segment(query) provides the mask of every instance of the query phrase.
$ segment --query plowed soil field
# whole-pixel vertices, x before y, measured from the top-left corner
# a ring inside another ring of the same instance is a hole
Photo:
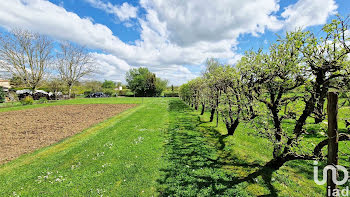
[[[39,148],[47,146],[80,132],[89,127],[137,105],[133,104],[88,104],[86,105],[66,105],[45,107],[25,110],[5,112],[0,112],[0,164],[14,159],[25,153],[30,153]]]

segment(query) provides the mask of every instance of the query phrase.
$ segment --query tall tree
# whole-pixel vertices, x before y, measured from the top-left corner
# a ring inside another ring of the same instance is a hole
[[[61,51],[57,53],[57,69],[59,73],[60,77],[66,84],[69,90],[69,98],[71,97],[72,87],[79,79],[96,71],[95,61],[92,55],[88,52],[86,48],[72,43],[65,42],[60,44]]]
[[[160,95],[166,87],[167,85],[167,81],[156,77],[156,75],[148,70],[148,68],[141,67],[139,68],[130,69],[126,74],[126,80],[128,84],[128,87],[138,96],[148,96],[146,97],[155,96],[160,96]]]
[[[102,88],[113,89],[116,87],[116,83],[112,81],[108,80],[105,80],[102,85]]]
[[[41,35],[37,33],[33,33],[26,30],[17,29],[12,31],[9,33],[2,33],[0,36],[0,68],[12,74],[12,76],[21,80],[25,85],[34,90],[35,90],[42,81],[48,72],[49,67],[52,62],[52,50],[53,46],[51,40],[45,36]]]

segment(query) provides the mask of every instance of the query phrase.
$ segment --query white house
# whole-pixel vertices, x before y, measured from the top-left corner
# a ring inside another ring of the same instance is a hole
[[[10,89],[11,88],[10,81],[8,80],[0,79],[0,87],[3,87],[5,89]]]

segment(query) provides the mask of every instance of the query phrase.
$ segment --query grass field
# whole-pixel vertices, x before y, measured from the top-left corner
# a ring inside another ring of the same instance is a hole
[[[159,168],[162,164],[160,158],[163,152],[162,144],[164,140],[162,134],[167,127],[168,114],[166,113],[167,101],[163,99],[156,99],[148,100],[144,104],[124,112],[81,133],[52,146],[39,150],[33,154],[25,155],[0,167],[0,196],[18,195],[23,196],[108,196],[136,196],[140,195],[151,196],[156,192],[156,181],[159,175]],[[85,99],[59,103],[64,104],[105,103],[141,103],[141,99],[117,99]]]
[[[263,172],[258,176],[246,178],[252,173],[256,171],[273,157],[271,143],[264,139],[252,135],[249,125],[241,124],[233,137],[221,137],[225,132],[224,125],[220,122],[219,126],[215,128],[215,123],[209,123],[209,112],[199,117],[199,112],[192,109],[176,98],[107,98],[105,99],[80,99],[29,106],[19,106],[7,108],[1,108],[0,111],[17,110],[52,105],[100,103],[135,103],[139,105],[56,144],[23,156],[0,167],[0,196],[135,196],[324,196],[325,186],[317,186],[313,180],[313,167],[312,162],[300,161],[289,162],[277,172]],[[308,143],[313,143],[319,140],[318,135],[308,136]],[[340,117],[347,117],[350,111],[348,107],[340,111]],[[342,155],[340,164],[349,166],[348,160]],[[340,146],[340,150],[350,153],[346,149],[349,144],[344,143]]]

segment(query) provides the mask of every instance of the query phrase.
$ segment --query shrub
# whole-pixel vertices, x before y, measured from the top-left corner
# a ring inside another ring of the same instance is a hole
[[[2,87],[0,87],[0,103],[6,102],[5,101],[5,92],[4,92]]]
[[[30,96],[26,96],[25,98],[21,100],[21,104],[24,105],[32,105],[34,103],[34,99]]]
[[[179,97],[179,96],[178,92],[164,92],[164,97]]]
[[[117,92],[118,96],[132,96],[135,94],[129,89],[124,89],[122,90],[118,90]]]
[[[103,93],[109,96],[114,96],[116,92],[114,89],[106,88],[104,90],[103,88]]]
[[[92,92],[93,91],[85,91],[84,94],[86,96],[90,95]]]
[[[125,93],[125,96],[130,97],[134,96],[134,93],[130,91],[129,91]]]
[[[48,102],[47,98],[43,97],[41,97],[38,102],[41,104],[46,103]]]

